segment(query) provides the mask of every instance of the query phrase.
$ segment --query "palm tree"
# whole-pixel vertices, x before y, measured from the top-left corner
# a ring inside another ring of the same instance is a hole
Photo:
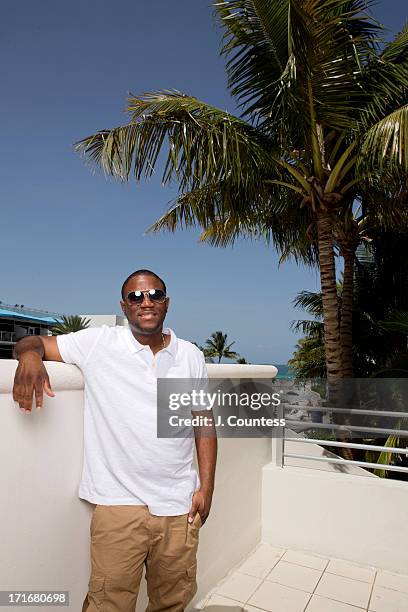
[[[236,361],[237,364],[248,364],[248,363],[244,357],[241,357],[237,356]]]
[[[354,264],[353,302],[353,365],[356,376],[361,377],[381,376],[390,377],[406,377],[408,372],[408,269],[405,262],[408,234],[408,215],[400,217],[401,223],[398,231],[381,225],[381,219],[368,217],[359,219],[360,244]],[[303,310],[313,318],[295,321],[292,325],[293,331],[301,331],[304,335],[291,360],[291,364],[298,377],[313,377],[312,371],[316,365],[323,368],[325,359],[319,363],[316,358],[324,354],[323,313],[322,294],[318,292],[301,291],[295,298],[294,305]],[[344,280],[338,284],[338,317],[342,316],[344,293]]]
[[[222,358],[235,359],[239,357],[237,353],[230,350],[231,346],[236,342],[233,342],[227,345],[227,334],[223,334],[222,331],[217,331],[212,334],[210,338],[206,340],[204,348],[204,356],[212,358],[218,358],[218,363],[220,363]]]
[[[228,87],[243,111],[240,118],[178,91],[165,91],[130,97],[128,106],[129,120],[127,124],[99,132],[80,141],[76,147],[109,175],[124,180],[151,176],[163,147],[168,150],[163,177],[164,184],[177,179],[180,193],[173,206],[153,227],[157,230],[198,225],[206,232],[217,224],[236,233],[233,228],[246,229],[247,220],[254,211],[278,216],[278,247],[289,245],[281,233],[286,216],[300,219],[316,231],[323,305],[327,375],[333,379],[343,377],[341,337],[338,313],[334,249],[334,225],[347,218],[359,186],[372,176],[408,168],[408,107],[405,103],[408,83],[408,29],[404,28],[394,41],[382,47],[378,43],[381,28],[365,10],[372,4],[371,0],[325,0],[306,2],[302,0],[221,0],[214,7],[225,34],[222,52],[227,58]],[[347,328],[350,333],[350,320],[346,318]]]
[[[62,316],[62,320],[55,325],[51,329],[53,335],[60,335],[78,331],[88,328],[90,324],[90,319],[87,319],[78,315],[73,315],[71,316]]]
[[[208,350],[204,347],[195,342],[192,342],[203,354],[205,358],[206,363],[213,363],[214,361],[212,357],[208,354]]]
[[[295,373],[297,380],[312,379],[327,377],[326,366],[326,361],[324,339],[323,314],[323,307],[322,296],[320,292],[301,291],[295,298],[293,302],[294,306],[303,310],[314,319],[302,319],[293,322],[291,328],[296,332],[301,331],[305,336],[298,341],[292,357],[288,363],[289,369]]]
[[[320,335],[309,334],[308,336],[300,339],[296,345],[293,357],[288,362],[289,370],[295,372],[297,380],[305,380],[325,378],[326,374],[326,366],[324,344]]]

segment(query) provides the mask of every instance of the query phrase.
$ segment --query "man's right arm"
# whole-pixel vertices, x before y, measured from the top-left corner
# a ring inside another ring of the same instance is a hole
[[[55,336],[31,336],[24,338],[17,342],[13,351],[13,357],[19,361],[14,380],[13,394],[13,398],[19,405],[21,409],[31,412],[32,403],[34,394],[37,408],[40,409],[43,405],[43,391],[49,396],[54,397],[47,371],[43,363],[43,359],[49,361],[63,361],[58,348],[57,339]]]

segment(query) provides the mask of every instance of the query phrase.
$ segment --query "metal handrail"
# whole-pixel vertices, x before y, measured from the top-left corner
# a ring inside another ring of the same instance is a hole
[[[347,414],[351,414],[373,416],[387,416],[399,418],[408,418],[408,412],[377,410],[344,408],[324,407],[318,406],[320,407],[309,406],[301,408],[297,405],[288,404],[284,403],[285,408],[289,408],[296,409],[301,411],[310,412],[326,412]]]
[[[387,435],[398,435],[401,437],[408,437],[408,430],[395,429],[391,429],[371,427],[348,425],[326,424],[292,420],[288,419],[288,423],[292,426],[299,426],[303,427],[308,426],[304,429],[328,429],[338,431],[344,431],[349,432],[351,431],[373,433],[379,433]]]
[[[381,435],[395,435],[401,438],[408,437],[408,430],[378,427],[360,426],[331,423],[316,423],[309,421],[291,420],[286,413],[288,409],[292,408],[302,412],[339,413],[351,415],[379,416],[403,419],[408,418],[408,412],[386,411],[363,409],[355,409],[315,406],[302,406],[282,403],[277,409],[279,419],[285,416],[286,426],[280,429],[272,442],[273,460],[276,466],[284,468],[286,458],[300,459],[310,461],[319,461],[324,463],[344,465],[352,465],[364,468],[393,472],[408,473],[408,467],[375,463],[360,460],[346,459],[334,457],[307,455],[299,453],[290,453],[285,451],[285,442],[298,442],[306,444],[315,444],[325,447],[333,447],[363,450],[388,453],[408,456],[408,448],[389,447],[382,445],[374,445],[344,441],[315,439],[302,437],[285,437],[285,429],[294,427],[299,434],[307,430],[317,429],[347,432],[360,432],[373,435],[377,438]]]
[[[289,458],[306,459],[316,461],[326,462],[330,463],[346,465],[356,465],[356,466],[382,470],[387,471],[405,472],[406,473],[408,472],[408,468],[391,465],[384,465],[375,463],[371,463],[363,461],[348,460],[344,459],[327,457],[319,457],[294,453],[285,453],[284,456]]]
[[[321,446],[327,446],[345,448],[350,448],[383,452],[385,450],[390,453],[404,454],[408,456],[408,447],[404,449],[396,447],[387,447],[375,445],[346,442],[342,442],[330,440],[325,440],[309,438],[291,438],[285,437],[285,441],[309,443],[317,444]]]

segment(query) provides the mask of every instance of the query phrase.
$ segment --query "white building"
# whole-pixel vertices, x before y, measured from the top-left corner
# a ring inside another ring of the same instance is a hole
[[[91,320],[89,327],[99,327],[103,325],[106,325],[110,327],[115,326],[127,326],[128,324],[127,319],[123,316],[111,314],[97,314],[93,315],[87,314],[82,314],[81,317]]]

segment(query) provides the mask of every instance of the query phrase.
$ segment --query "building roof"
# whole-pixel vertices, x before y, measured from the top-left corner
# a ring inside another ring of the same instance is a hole
[[[29,321],[33,321],[43,323],[49,323],[54,324],[60,320],[60,315],[49,316],[49,314],[43,313],[39,310],[38,313],[28,311],[24,311],[22,308],[18,309],[0,308],[0,318],[8,318],[19,319]]]

